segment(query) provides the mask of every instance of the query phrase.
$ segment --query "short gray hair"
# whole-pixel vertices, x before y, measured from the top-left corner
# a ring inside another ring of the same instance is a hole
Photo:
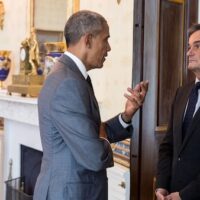
[[[74,44],[78,42],[82,36],[89,33],[90,34],[96,35],[101,32],[105,23],[107,24],[107,22],[103,16],[95,12],[86,10],[82,10],[75,13],[69,18],[65,26],[64,33],[65,38],[67,46],[71,45],[69,44]]]

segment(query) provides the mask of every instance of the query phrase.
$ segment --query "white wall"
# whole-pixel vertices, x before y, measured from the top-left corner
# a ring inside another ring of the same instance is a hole
[[[90,72],[94,86],[97,98],[100,103],[101,111],[101,115],[103,120],[107,119],[120,112],[124,109],[124,105],[125,99],[123,95],[127,87],[131,86],[132,70],[132,48],[133,26],[133,8],[134,0],[121,0],[120,4],[117,3],[117,0],[108,0],[104,1],[100,0],[91,1],[85,0],[80,0],[80,9],[87,9],[95,11],[103,15],[107,20],[110,27],[110,34],[111,36],[109,40],[111,47],[111,52],[109,52],[104,65],[103,69],[94,70]]]
[[[110,27],[110,33],[111,37],[109,41],[112,49],[109,53],[103,69],[99,70],[94,70],[91,74],[97,98],[100,103],[102,120],[106,119],[122,111],[125,99],[124,99],[123,95],[126,90],[127,86],[131,86],[132,62],[132,41],[133,19],[133,8],[134,0],[122,0],[119,5],[116,0],[97,0],[93,1],[89,0],[80,0],[80,9],[89,9],[100,13],[106,18]],[[21,0],[17,1],[9,0],[3,0],[5,8],[5,14],[4,29],[0,31],[0,50],[12,50],[11,60],[12,58],[12,65],[10,74],[6,82],[7,86],[11,81],[11,75],[19,72],[19,57],[20,43],[29,35],[30,23],[30,15],[29,0]]]
[[[19,55],[20,45],[21,41],[25,39],[25,38],[28,34],[29,28],[29,18],[30,20],[28,0],[21,0],[17,1],[9,0],[3,0],[5,9],[4,28],[3,30],[0,30],[0,50],[11,50],[11,56],[12,62],[11,73],[10,73],[7,81],[5,82],[9,83],[11,80],[11,74],[16,73],[18,73],[19,67]]]

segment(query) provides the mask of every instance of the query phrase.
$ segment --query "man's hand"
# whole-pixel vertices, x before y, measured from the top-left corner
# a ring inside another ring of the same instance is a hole
[[[166,200],[166,196],[168,195],[168,191],[167,190],[162,188],[158,188],[155,193],[155,194],[157,198],[157,200]]]
[[[143,81],[136,85],[134,89],[130,88],[127,89],[129,93],[130,94],[124,94],[124,95],[127,99],[126,105],[125,106],[125,110],[122,114],[122,119],[126,122],[130,122],[134,114],[139,108],[143,103],[145,99],[146,94],[148,90],[149,81]]]
[[[176,192],[172,193],[166,196],[164,200],[181,200],[180,195],[179,197],[179,192]]]

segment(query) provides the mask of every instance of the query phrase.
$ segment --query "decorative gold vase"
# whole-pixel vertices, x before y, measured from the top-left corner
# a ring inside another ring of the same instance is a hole
[[[66,49],[66,46],[64,42],[47,42],[45,43],[44,44],[45,48],[47,53],[46,52],[45,60],[44,75],[48,75],[51,70],[51,69],[56,61],[63,53]]]
[[[1,89],[5,88],[3,86],[3,81],[5,81],[9,73],[11,65],[11,59],[9,58],[11,51],[5,50],[0,50],[0,79],[1,83],[0,87]]]

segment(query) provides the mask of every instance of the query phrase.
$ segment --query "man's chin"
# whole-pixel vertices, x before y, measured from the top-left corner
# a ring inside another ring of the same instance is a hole
[[[95,67],[95,68],[100,69],[103,67],[103,64],[100,64]]]
[[[90,69],[90,70],[93,69],[100,69],[104,66],[102,65],[94,65],[96,66],[92,66]]]
[[[188,70],[194,71],[199,70],[200,70],[200,66],[189,64],[188,66]]]

